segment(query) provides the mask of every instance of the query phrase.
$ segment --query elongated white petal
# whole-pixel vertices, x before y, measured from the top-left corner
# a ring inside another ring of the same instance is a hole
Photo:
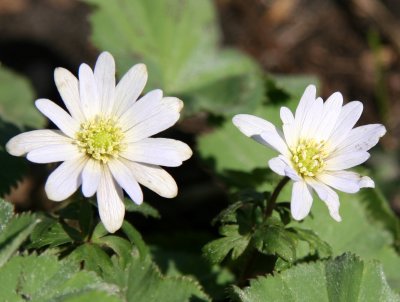
[[[83,169],[82,174],[82,192],[85,197],[92,197],[96,192],[98,188],[100,182],[100,178],[102,173],[101,169],[102,169],[100,162],[97,160],[89,159]]]
[[[363,110],[363,106],[361,102],[357,101],[353,101],[343,106],[341,110],[340,114],[336,122],[336,124],[328,140],[329,141],[328,148],[328,152],[334,150],[338,144],[340,144],[347,136],[350,131],[354,126],[360,117]]]
[[[77,78],[69,71],[63,68],[56,68],[54,72],[54,78],[57,88],[66,107],[71,115],[75,120],[82,121],[84,120],[84,116],[81,107],[81,103],[79,93],[79,87]]]
[[[295,220],[301,220],[305,218],[309,213],[311,209],[312,203],[312,196],[310,191],[307,185],[304,181],[298,181],[293,183],[291,202],[291,214]]]
[[[361,176],[357,173],[349,171],[327,171],[322,174],[317,176],[318,180],[335,189],[348,193],[355,193],[359,191],[360,187]]]
[[[35,103],[36,107],[47,117],[63,132],[70,137],[74,138],[76,133],[79,129],[79,123],[75,120],[66,112],[59,106],[53,102],[47,99],[38,99]]]
[[[7,142],[6,147],[7,152],[15,156],[20,156],[24,155],[33,150],[46,146],[72,143],[72,139],[64,135],[61,131],[57,130],[50,130],[46,129],[44,130],[35,130],[26,132],[18,135],[12,138]]]
[[[139,205],[143,202],[143,194],[141,189],[133,173],[122,161],[118,160],[111,160],[108,165],[113,176],[116,181],[126,192],[132,200],[134,202]]]
[[[86,64],[81,64],[79,70],[79,90],[80,94],[81,106],[83,112],[86,118],[89,119],[94,118],[100,111],[100,100],[97,86],[95,78],[92,69]]]
[[[367,176],[363,176],[362,178],[361,176],[361,179],[359,183],[361,188],[373,188],[375,187],[375,183],[374,182],[371,178]]]
[[[316,131],[318,131],[318,127],[315,127],[320,124],[320,122],[323,112],[324,104],[323,106],[323,101],[321,98],[317,98],[314,102],[312,102],[306,113],[303,123],[298,125],[298,127],[296,123],[297,130],[300,134],[299,137],[304,138],[314,138],[315,136]]]
[[[113,110],[113,114],[118,117],[122,115],[137,99],[143,90],[147,81],[147,70],[145,64],[137,64],[132,67],[123,77],[118,84],[116,88],[115,103]]]
[[[115,91],[115,62],[113,57],[110,53],[106,52],[102,52],[97,60],[94,70],[94,76],[96,84],[99,97],[100,105],[100,110],[102,114],[106,116],[110,114],[113,107]]]
[[[97,191],[97,200],[99,211],[100,218],[108,232],[113,233],[119,229],[122,225],[125,213],[125,207],[123,201],[123,193],[121,187],[116,184],[107,166],[103,165],[102,169],[102,173]]]
[[[361,164],[365,162],[370,156],[371,155],[367,152],[352,152],[348,153],[340,154],[338,155],[333,157],[326,161],[326,165],[325,170],[330,171],[335,171],[348,169]]]
[[[238,114],[233,117],[232,122],[241,132],[247,136],[257,140],[261,133],[268,131],[275,131],[275,126],[271,123],[259,117],[253,115],[245,114]]]
[[[289,152],[290,153],[286,144],[279,133],[274,129],[275,130],[269,131],[265,131],[260,134],[261,138],[265,141],[267,145],[271,147],[275,150],[284,155],[289,156]]]
[[[285,173],[285,169],[287,166],[286,162],[284,161],[279,157],[277,157],[270,159],[268,162],[268,164],[271,170],[272,170],[279,175],[283,176],[287,175]]]
[[[280,112],[280,117],[283,123],[286,124],[291,124],[295,122],[293,114],[289,108],[285,107],[281,107]]]
[[[334,151],[334,155],[335,154],[354,152],[358,152],[367,151],[377,144],[379,140],[386,132],[385,126],[378,124],[370,124],[368,125],[362,126],[352,129],[349,133],[346,139],[339,144]]]
[[[121,152],[120,156],[132,161],[156,165],[168,166],[173,167],[181,165],[183,161],[191,157],[192,152],[189,146],[182,142],[177,140],[162,138],[147,138],[135,143],[130,144]]]
[[[152,115],[136,115],[136,123],[131,129],[126,132],[126,136],[125,138],[127,142],[136,142],[165,130],[171,127],[178,121],[180,116],[179,112],[183,105],[182,101],[176,98],[169,97],[162,99],[159,106],[152,108]]]
[[[309,85],[305,90],[296,109],[295,116],[295,121],[298,129],[303,124],[306,117],[306,115],[309,109],[312,105],[316,98],[316,87],[313,85]]]
[[[123,131],[126,131],[157,113],[155,112],[155,108],[159,108],[162,104],[161,101],[164,93],[160,89],[156,89],[151,91],[146,94],[136,102],[131,104],[133,105],[120,117],[119,121],[121,125]]]
[[[66,199],[72,195],[78,188],[81,184],[81,173],[83,168],[86,163],[87,159],[84,157],[79,157],[63,162],[56,170],[52,172],[48,178],[45,186],[45,190],[47,195],[50,200],[57,201],[61,201]]]
[[[132,171],[136,179],[139,183],[153,191],[163,197],[168,198],[173,198],[177,196],[178,190],[177,184],[170,174],[168,174],[165,170],[158,166],[132,162],[124,160],[124,162]]]
[[[336,123],[340,115],[343,102],[343,97],[341,93],[335,92],[330,96],[324,104],[319,124],[315,124],[314,139],[318,141],[324,140],[325,141],[331,134],[336,125]]]
[[[311,186],[316,192],[321,200],[327,205],[330,215],[333,219],[339,222],[341,221],[341,218],[339,213],[339,209],[340,205],[339,198],[336,192],[324,184],[320,182],[314,181],[310,179],[308,182]]]
[[[81,154],[77,146],[70,143],[66,143],[62,144],[57,144],[49,145],[38,148],[31,151],[27,154],[27,159],[32,162],[39,163],[50,163],[64,161],[74,158],[80,157]]]

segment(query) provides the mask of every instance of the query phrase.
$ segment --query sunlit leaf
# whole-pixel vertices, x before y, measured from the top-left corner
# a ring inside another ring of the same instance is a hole
[[[399,301],[400,297],[391,290],[387,283],[383,273],[381,265],[374,261],[364,262],[354,255],[346,254],[335,259],[327,261],[319,261],[314,263],[297,265],[279,274],[273,276],[261,277],[255,280],[250,280],[250,286],[242,289],[235,287],[232,294],[235,301],[250,302],[260,302],[265,301],[278,302],[294,301],[292,302],[308,301],[329,302],[333,301],[338,302],[346,302],[350,301],[354,302]]]

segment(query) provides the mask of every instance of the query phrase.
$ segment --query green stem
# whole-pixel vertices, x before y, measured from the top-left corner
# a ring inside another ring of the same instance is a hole
[[[272,194],[269,200],[268,201],[267,206],[265,212],[265,216],[266,218],[272,215],[273,210],[275,207],[277,198],[279,195],[284,186],[287,184],[290,179],[289,178],[285,176],[278,184]]]

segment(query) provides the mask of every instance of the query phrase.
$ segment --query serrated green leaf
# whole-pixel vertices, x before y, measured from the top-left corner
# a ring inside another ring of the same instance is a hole
[[[0,198],[0,234],[2,233],[9,221],[12,217],[14,212],[14,207],[11,203],[4,200]]]
[[[110,235],[109,236],[105,236],[100,238],[93,242],[100,245],[109,247],[110,248],[118,255],[118,258],[122,267],[125,267],[129,261],[132,248],[131,244],[125,239],[116,236]]]
[[[1,66],[0,69],[0,115],[3,119],[21,127],[26,126],[37,128],[43,127],[45,120],[44,116],[40,114],[33,104],[34,98],[33,89],[27,80],[21,76]]]
[[[145,203],[145,202],[140,205],[135,204],[132,200],[128,199],[124,199],[124,202],[126,211],[131,212],[135,212],[141,214],[145,217],[150,217],[158,219],[161,218],[161,217],[157,209],[156,209],[147,203]]]
[[[93,31],[92,40],[99,49],[106,49],[114,53],[120,71],[125,72],[128,67],[141,61],[146,64],[150,75],[147,89],[163,88],[167,95],[174,95],[179,96],[185,100],[185,112],[190,114],[201,110],[205,110],[224,115],[234,112],[239,112],[245,108],[253,108],[264,99],[264,86],[257,67],[250,58],[234,50],[219,50],[220,34],[212,1],[206,0],[201,1],[193,0],[139,0],[135,1],[123,0],[110,1],[104,0],[84,0],[96,6],[90,17]]]
[[[339,255],[345,252],[352,252],[357,254],[366,259],[378,259],[382,264],[390,285],[395,289],[400,291],[400,274],[392,267],[400,267],[400,257],[397,256],[392,245],[394,241],[393,235],[382,222],[367,213],[366,203],[371,202],[379,202],[374,198],[368,199],[366,195],[356,194],[345,194],[340,193],[340,213],[342,217],[342,221],[338,223],[329,218],[328,211],[324,203],[315,196],[312,209],[312,217],[309,217],[301,223],[292,222],[291,225],[304,229],[308,229],[312,230],[332,247],[333,255]],[[305,256],[309,251],[303,251]],[[303,252],[298,249],[300,255]],[[373,190],[369,188],[367,191]]]
[[[33,230],[37,223],[40,222],[36,215],[28,213],[23,213],[18,215],[14,215],[8,222],[5,226],[3,230],[0,234],[0,267],[4,265],[9,258],[15,253],[22,244],[28,237]]]
[[[149,252],[148,248],[143,239],[140,233],[131,224],[126,221],[124,221],[122,227],[123,232],[125,233],[128,238],[130,242],[136,246],[142,259],[146,258],[149,253]]]
[[[297,245],[296,237],[282,226],[270,225],[258,228],[254,233],[252,237],[252,243],[256,249],[260,252],[264,254],[271,255],[276,255],[289,262],[293,262],[296,258],[296,243]]]
[[[374,261],[365,262],[350,254],[346,254],[335,259],[327,261],[320,261],[308,264],[301,264],[293,267],[273,276],[263,277],[250,281],[250,286],[244,289],[234,288],[232,295],[235,300],[245,302],[279,301],[306,302],[312,301],[325,302],[346,302],[350,301],[355,302],[373,302],[380,301],[391,302],[400,301],[400,297],[392,291],[388,285],[383,273],[381,265]]]
[[[99,299],[98,301],[113,301],[111,302],[123,301],[115,297],[116,287],[105,283],[95,273],[84,271],[79,271],[79,267],[71,262],[58,260],[55,256],[43,254],[39,256],[34,255],[26,256],[18,256],[13,258],[0,269],[0,301],[32,301],[36,302],[51,301],[87,301],[91,297],[95,297]]]
[[[199,284],[191,278],[185,277],[168,277],[162,276],[155,264],[149,258],[143,259],[136,253],[132,253],[130,261],[126,268],[122,269],[118,263],[114,261],[114,268],[105,278],[108,282],[115,283],[120,289],[120,296],[124,297],[124,301],[141,302],[156,302],[161,301],[165,302],[188,301],[211,301],[202,290]]]
[[[240,234],[238,225],[226,225],[221,227],[220,232],[224,237],[212,241],[205,245],[202,250],[204,255],[210,262],[215,264],[220,263],[231,251],[231,258],[236,259],[244,252],[249,244],[251,238],[249,234]]]
[[[332,255],[332,250],[329,244],[321,239],[316,233],[310,230],[306,230],[297,228],[290,229],[296,234],[296,236],[299,240],[307,242],[309,246],[311,255],[318,253],[318,254],[320,258],[324,258]]]

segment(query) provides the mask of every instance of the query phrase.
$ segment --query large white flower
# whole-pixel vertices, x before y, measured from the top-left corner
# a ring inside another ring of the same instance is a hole
[[[294,219],[301,220],[309,214],[312,204],[312,191],[316,192],[320,199],[325,202],[333,219],[341,221],[339,213],[339,199],[337,194],[332,188],[348,193],[354,193],[365,187],[374,187],[374,183],[369,177],[345,170],[361,164],[367,160],[370,155],[367,151],[378,143],[379,139],[386,133],[385,126],[378,124],[372,124],[353,128],[362,113],[363,107],[362,103],[358,101],[353,101],[343,106],[343,96],[338,92],[334,93],[324,102],[320,97],[316,98],[316,87],[311,85],[306,88],[294,115],[287,107],[281,107],[280,116],[283,123],[282,132],[269,122],[253,115],[240,114],[233,117],[233,123],[247,136],[279,152],[279,156],[269,160],[269,167],[279,175],[286,176],[294,181],[292,190],[291,205],[291,212]]]
[[[171,198],[177,196],[177,186],[174,180],[161,166],[175,167],[180,165],[192,155],[192,151],[185,143],[171,139],[149,137],[172,126],[178,121],[183,104],[181,100],[174,97],[163,97],[162,90],[152,90],[137,101],[147,81],[147,73],[146,66],[142,64],[135,65],[126,73],[117,85],[115,85],[115,63],[111,54],[104,52],[98,58],[93,72],[88,65],[82,64],[79,69],[79,80],[66,69],[60,68],[55,69],[55,82],[69,114],[50,100],[38,99],[35,106],[61,130],[36,130],[20,134],[10,140],[6,146],[8,153],[17,156],[27,155],[28,160],[37,163],[63,162],[48,178],[45,189],[50,200],[61,201],[69,197],[81,186],[84,197],[92,197],[96,192],[100,217],[107,230],[113,233],[121,227],[125,212],[122,188],[136,204],[142,204],[143,197],[139,183],[164,197]]]

